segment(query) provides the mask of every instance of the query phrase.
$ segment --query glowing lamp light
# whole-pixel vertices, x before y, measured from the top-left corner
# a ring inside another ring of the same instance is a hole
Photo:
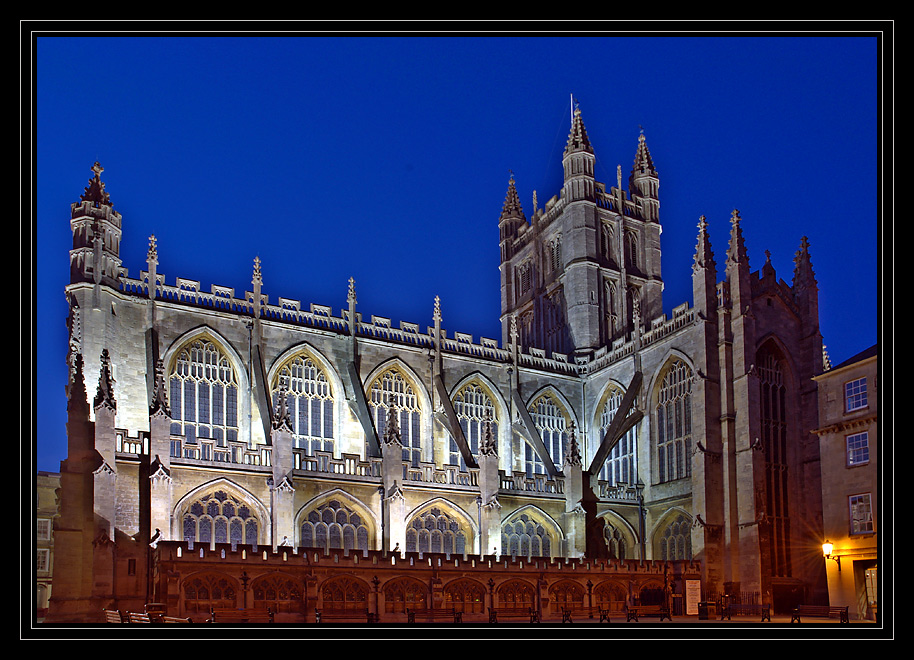
[[[841,569],[840,564],[840,556],[832,555],[834,547],[830,541],[826,540],[822,545],[823,555],[826,559],[831,559],[835,560],[838,566],[839,573]]]

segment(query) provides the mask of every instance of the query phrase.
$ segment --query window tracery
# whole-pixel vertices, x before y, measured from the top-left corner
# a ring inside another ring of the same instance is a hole
[[[260,523],[250,507],[238,498],[223,490],[218,490],[200,497],[187,506],[182,518],[182,538],[188,542],[211,543],[231,543],[233,548],[239,544],[257,545]]]
[[[343,505],[340,501],[334,499],[324,503],[308,512],[300,527],[300,546],[308,548],[317,548],[328,552],[332,549],[354,550],[358,551],[370,549],[370,536],[369,529],[359,514],[352,509]]]
[[[489,431],[493,439],[498,437],[498,423],[495,407],[491,397],[485,389],[477,382],[473,382],[466,385],[454,396],[453,405],[457,417],[473,456],[478,456],[480,447],[486,439],[487,425],[491,425]],[[461,471],[466,471],[466,464],[455,440],[451,437],[449,451],[449,464],[460,466]]]
[[[599,478],[606,481],[613,486],[621,484],[634,485],[637,481],[637,467],[636,463],[637,449],[637,434],[638,424],[636,424],[621,437],[612,450],[601,468]],[[601,412],[598,444],[602,442],[605,434],[617,412],[625,393],[620,389],[612,385]],[[624,415],[629,411],[623,411]]]
[[[466,551],[469,535],[461,523],[456,517],[436,506],[414,517],[407,526],[406,535],[406,552],[462,554]]]
[[[662,530],[659,539],[659,559],[666,561],[681,560],[692,560],[691,537],[691,519],[680,513]]]
[[[400,441],[403,448],[403,461],[413,467],[418,467],[421,460],[421,411],[418,398],[411,384],[395,366],[380,375],[371,385],[369,395],[369,404],[378,434],[382,437],[387,426],[387,415],[392,405],[396,408],[399,418]]]
[[[506,553],[513,557],[552,557],[552,540],[550,535],[543,524],[524,513],[505,522],[502,527],[502,552]]]
[[[666,482],[691,476],[691,391],[693,376],[691,369],[682,360],[676,359],[668,369],[661,383],[656,411],[657,425],[657,471],[659,482]]]
[[[172,421],[171,430],[172,435],[184,436],[187,443],[196,443],[198,438],[211,438],[219,447],[238,440],[238,383],[236,375],[227,357],[213,341],[206,337],[200,337],[183,346],[175,356],[169,376],[169,391]]]
[[[545,393],[536,399],[530,406],[528,410],[539,434],[555,466],[560,470],[564,460],[568,436],[568,424],[567,413],[555,397],[549,393]],[[525,441],[525,470],[528,477],[538,474],[545,474],[545,468],[542,460],[537,454],[532,445]]]
[[[295,447],[304,449],[310,456],[319,451],[332,452],[334,448],[334,397],[330,383],[323,369],[306,353],[300,353],[284,363],[278,370],[272,386],[272,403],[275,408],[281,392],[286,391],[286,404],[291,423]]]

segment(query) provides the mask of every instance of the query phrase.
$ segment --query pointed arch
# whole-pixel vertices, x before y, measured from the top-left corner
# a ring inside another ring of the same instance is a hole
[[[279,392],[285,388],[287,395],[286,405],[292,426],[294,446],[303,450],[310,455],[317,451],[331,451],[338,455],[340,450],[337,439],[341,438],[341,427],[344,410],[345,391],[341,377],[330,362],[322,353],[306,342],[301,342],[285,351],[274,360],[267,377],[271,394],[271,404],[276,407]]]
[[[755,357],[754,369],[756,376],[759,406],[758,417],[758,432],[765,465],[764,475],[765,483],[763,501],[755,504],[763,508],[768,523],[767,548],[772,575],[779,577],[788,577],[792,576],[791,529],[791,467],[796,465],[796,421],[798,414],[795,405],[796,381],[792,364],[788,358],[789,353],[777,337],[769,336],[760,345]]]
[[[501,552],[512,557],[541,557],[550,558],[561,554],[561,545],[564,538],[564,533],[560,525],[547,513],[535,505],[527,505],[517,509],[502,520],[501,527]]]
[[[661,483],[691,477],[692,432],[692,386],[695,376],[694,366],[684,354],[672,350],[654,376],[654,381],[651,391],[651,411],[653,422],[653,476],[656,482]]]
[[[407,552],[459,554],[471,553],[478,533],[478,528],[473,518],[460,507],[448,500],[439,497],[424,503],[416,508],[406,516],[405,548]]]
[[[377,547],[379,522],[371,508],[337,487],[313,498],[299,509],[295,516],[295,529],[298,536],[297,543],[299,547],[319,549],[328,552],[332,549],[340,549],[350,551],[366,551]]]
[[[595,552],[600,556],[604,556],[611,559],[623,560],[636,558],[639,539],[637,530],[624,518],[620,516],[613,511],[609,510],[598,515],[592,523],[594,543],[599,539],[600,544]]]
[[[171,538],[203,543],[224,543],[258,545],[270,543],[270,512],[251,492],[226,478],[217,478],[196,487],[177,500],[173,508]]]
[[[336,575],[328,578],[322,582],[318,588],[322,607],[330,609],[363,609],[369,606],[369,596],[371,592],[371,586],[359,577],[348,575]]]
[[[163,357],[164,372],[168,390],[168,398],[171,414],[171,435],[184,437],[187,444],[194,445],[200,440],[210,440],[218,447],[227,447],[229,442],[248,441],[247,426],[240,422],[249,415],[250,401],[244,394],[251,390],[243,359],[227,339],[209,326],[201,325],[177,337],[166,350]],[[177,447],[173,447],[171,454],[175,455]]]
[[[496,444],[500,465],[510,465],[510,462],[503,462],[501,457],[509,457],[511,435],[509,422],[510,416],[507,402],[493,382],[479,371],[474,371],[461,379],[451,390],[449,397],[472,453],[477,456],[485,437],[487,417],[486,412],[491,412],[491,432]],[[463,465],[463,460],[455,440],[451,439],[450,446],[450,461],[459,461],[455,464]]]
[[[653,559],[667,561],[692,559],[691,535],[692,517],[686,510],[680,507],[670,507],[658,520],[651,535]]]
[[[632,485],[638,482],[637,449],[637,440],[640,426],[640,422],[633,426],[621,437],[599,469],[599,479],[611,486],[616,486],[621,484]],[[629,411],[619,411],[619,407],[627,388],[617,381],[611,380],[606,384],[595,408],[591,426],[594,431],[594,441],[587,455],[593,456],[602,444],[605,434],[616,414],[625,414]]]
[[[459,577],[450,581],[443,586],[443,594],[446,607],[453,608],[457,611],[467,613],[481,613],[485,610],[486,596],[486,586],[478,580],[466,577]]]
[[[431,437],[432,406],[429,394],[422,380],[414,370],[400,358],[395,356],[381,363],[371,371],[365,381],[365,389],[369,409],[379,438],[382,438],[387,427],[387,415],[392,397],[399,415],[400,442],[403,447],[403,461],[416,468],[420,462],[433,460],[431,442],[423,442],[422,439]]]
[[[254,579],[251,583],[250,589],[253,597],[253,607],[259,609],[269,609],[274,613],[289,613],[301,611],[304,594],[300,580],[291,575],[278,571],[271,571]]]
[[[567,398],[556,388],[550,384],[539,389],[528,399],[527,409],[539,435],[557,469],[561,470],[564,463],[572,424],[576,430],[581,427]],[[545,473],[545,466],[532,445],[524,441],[524,469],[528,476]]]

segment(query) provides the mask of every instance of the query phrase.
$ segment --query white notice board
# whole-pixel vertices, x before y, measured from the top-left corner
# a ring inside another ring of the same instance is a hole
[[[698,615],[698,607],[701,597],[701,585],[700,580],[686,580],[685,585],[686,615]]]

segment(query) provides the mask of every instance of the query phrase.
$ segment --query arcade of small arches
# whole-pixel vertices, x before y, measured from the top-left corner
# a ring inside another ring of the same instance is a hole
[[[209,615],[212,608],[239,608],[245,590],[250,592],[249,606],[260,609],[268,608],[276,614],[301,612],[306,595],[302,579],[279,571],[272,571],[253,578],[246,586],[233,577],[220,572],[205,571],[185,577],[181,586],[184,612],[188,615]],[[358,576],[348,575],[335,575],[316,582],[311,599],[318,608],[360,610],[373,609],[378,605],[384,614],[404,614],[408,609],[431,607],[429,585],[416,577],[396,576],[373,584]],[[573,579],[558,580],[547,588],[548,608],[555,613],[563,607],[582,609],[591,604],[618,614],[634,598],[643,603],[660,602],[663,596],[663,581],[659,578],[640,582],[636,593],[632,593],[632,586],[619,577],[612,577],[587,586]],[[457,577],[445,582],[441,587],[442,605],[465,613],[482,614],[488,605],[505,608],[535,608],[539,607],[536,583],[530,579],[510,578],[497,584],[487,584],[472,577]]]

